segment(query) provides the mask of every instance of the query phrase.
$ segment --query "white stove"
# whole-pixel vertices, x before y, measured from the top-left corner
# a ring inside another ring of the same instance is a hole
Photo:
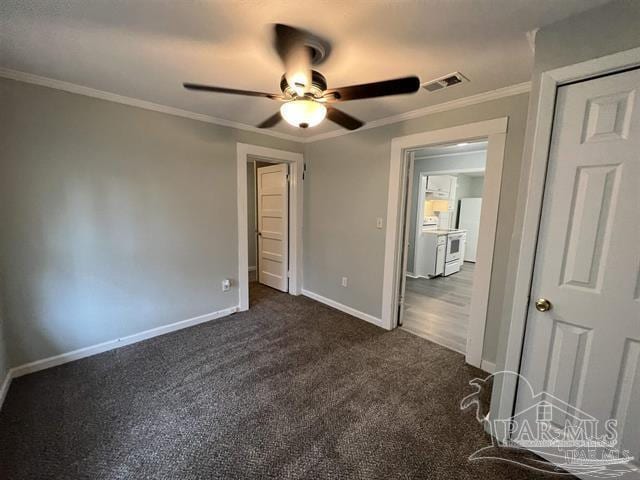
[[[447,229],[439,228],[439,220],[437,216],[425,217],[422,227],[420,236],[421,240],[416,251],[416,272],[417,276],[424,276],[430,278],[437,276],[447,276],[459,271],[461,267],[464,256],[464,247],[466,236],[466,231],[458,229]]]
[[[464,249],[466,238],[466,231],[462,230],[452,230],[447,234],[447,238],[445,258],[444,276],[447,276],[460,270],[464,256]]]

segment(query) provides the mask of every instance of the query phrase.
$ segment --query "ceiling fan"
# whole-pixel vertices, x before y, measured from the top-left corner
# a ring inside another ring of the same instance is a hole
[[[420,80],[416,75],[390,80],[330,89],[328,89],[325,77],[319,72],[310,67],[322,64],[331,50],[328,42],[304,30],[278,23],[274,27],[274,47],[285,67],[285,71],[280,82],[281,93],[276,94],[190,83],[183,84],[186,89],[191,90],[224,93],[267,98],[273,100],[283,102],[279,111],[259,124],[258,128],[270,128],[279,123],[282,118],[295,127],[308,128],[320,124],[325,118],[349,130],[355,130],[364,125],[362,121],[336,108],[332,104],[346,101],[402,94],[415,93],[420,87]]]

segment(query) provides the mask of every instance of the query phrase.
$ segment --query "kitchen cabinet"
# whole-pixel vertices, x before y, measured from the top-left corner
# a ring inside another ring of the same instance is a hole
[[[448,198],[451,186],[451,176],[447,175],[430,175],[427,179],[426,192],[436,194],[439,196],[444,194],[444,197],[438,197],[441,198]]]
[[[435,175],[427,177],[426,188],[426,199],[442,199],[453,200],[455,197],[457,186],[457,177],[449,175]],[[452,211],[454,203],[452,200],[450,203],[450,211]]]
[[[420,277],[433,277],[444,273],[446,252],[447,234],[437,234],[434,232],[425,232],[423,231],[420,236],[415,263],[415,274]]]

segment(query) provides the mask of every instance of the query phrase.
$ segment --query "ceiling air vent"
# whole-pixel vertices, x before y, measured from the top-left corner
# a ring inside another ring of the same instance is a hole
[[[459,72],[455,72],[422,84],[423,88],[430,92],[433,92],[465,82],[469,81],[466,77]]]

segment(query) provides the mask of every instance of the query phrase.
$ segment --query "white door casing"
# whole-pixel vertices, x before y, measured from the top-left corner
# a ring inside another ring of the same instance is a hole
[[[258,282],[285,292],[288,291],[288,167],[286,163],[257,168],[258,230]]]
[[[404,245],[402,263],[402,272],[407,272],[408,254],[411,247],[411,241],[415,241],[414,252],[414,261],[413,270],[416,271],[416,260],[419,248],[418,234],[414,235],[414,239],[410,239],[410,222],[406,221],[404,232],[403,231]],[[403,275],[401,279],[399,307],[399,316],[400,322],[403,317],[405,308],[406,275]],[[414,153],[410,152],[410,161],[407,170],[407,191],[412,193],[413,187],[414,157]],[[406,212],[411,212],[412,208],[413,199],[411,195],[406,195],[404,208]],[[422,199],[422,204],[424,203],[424,191],[422,177],[421,178],[419,184],[422,191],[419,195],[418,202]],[[423,215],[423,210],[422,205],[418,203],[417,209],[419,215]],[[422,223],[422,219],[419,223],[417,220],[415,226],[416,234]]]
[[[485,192],[482,213],[481,223],[486,229],[478,244],[478,259],[473,280],[474,290],[471,302],[466,359],[467,363],[478,367],[482,366],[482,356],[496,231],[508,118],[504,117],[393,138],[391,144],[387,207],[387,214],[382,299],[382,327],[390,330],[397,326],[398,316],[398,302],[402,272],[402,258],[401,229],[404,224],[404,197],[406,193],[406,184],[403,176],[406,172],[408,162],[407,155],[410,151],[430,145],[453,143],[488,138],[487,159],[485,174]],[[457,169],[455,173],[467,173],[467,171]],[[431,174],[452,173],[442,171]]]
[[[602,421],[611,418],[617,419],[622,448],[628,449],[636,459],[640,456],[640,93],[640,69],[559,87],[539,235],[523,353],[521,373],[536,392],[545,391]],[[552,309],[546,312],[538,312],[533,305],[539,296],[551,301]],[[523,394],[517,398],[515,411],[520,412],[528,408]]]
[[[238,307],[241,312],[249,309],[249,291],[247,209],[247,163],[257,159],[269,163],[288,163],[289,167],[289,275],[289,294],[298,295],[302,293],[303,271],[303,238],[302,234],[304,189],[304,156],[300,153],[264,147],[256,145],[241,143],[236,143],[237,194],[238,236]]]

